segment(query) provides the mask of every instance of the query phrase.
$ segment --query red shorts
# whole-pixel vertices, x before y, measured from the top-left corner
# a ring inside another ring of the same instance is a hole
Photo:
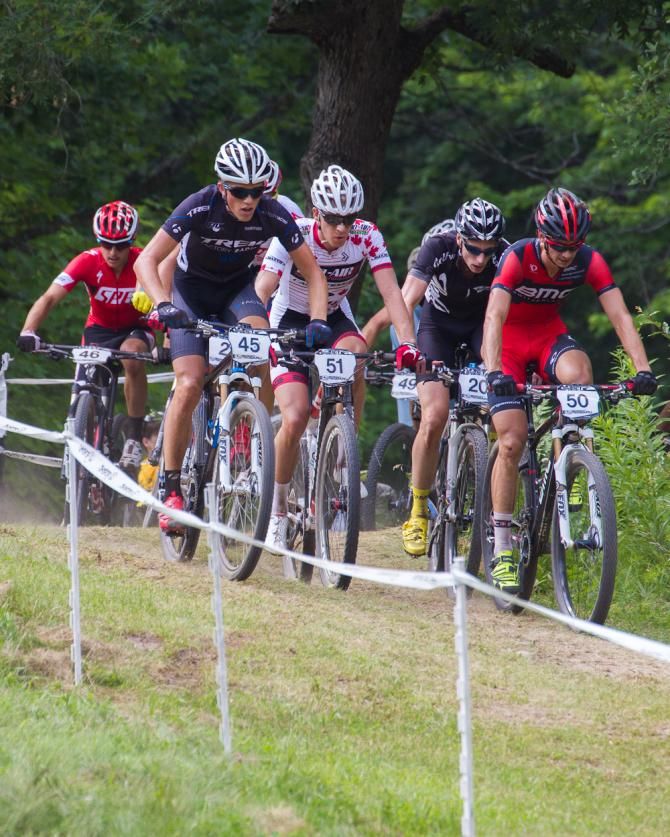
[[[568,333],[565,323],[561,319],[557,318],[548,322],[539,324],[504,324],[502,331],[502,370],[513,377],[517,383],[524,383],[526,379],[526,370],[529,364],[535,364],[537,372],[545,382],[557,382],[555,376],[555,367],[560,356],[568,350],[584,350]]]

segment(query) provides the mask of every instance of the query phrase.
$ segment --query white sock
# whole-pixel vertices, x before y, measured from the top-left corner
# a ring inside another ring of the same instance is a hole
[[[504,550],[512,550],[511,527],[513,515],[511,514],[493,512],[494,536],[494,554],[498,554]]]
[[[286,516],[288,509],[288,494],[290,483],[282,484],[275,482],[274,487],[273,501],[271,513],[274,515]]]

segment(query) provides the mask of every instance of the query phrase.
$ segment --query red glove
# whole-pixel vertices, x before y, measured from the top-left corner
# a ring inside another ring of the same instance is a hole
[[[417,346],[411,343],[405,343],[398,346],[395,357],[395,365],[397,370],[406,369],[414,370],[417,364],[423,357]]]

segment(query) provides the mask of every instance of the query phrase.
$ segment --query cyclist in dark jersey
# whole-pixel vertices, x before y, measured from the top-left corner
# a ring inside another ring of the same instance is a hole
[[[41,345],[37,331],[49,312],[79,284],[84,286],[90,298],[90,310],[85,324],[82,342],[86,345],[95,345],[132,352],[150,352],[155,344],[154,336],[143,315],[132,306],[131,300],[136,284],[134,265],[141,251],[133,245],[139,221],[137,210],[121,200],[102,205],[94,215],[93,230],[98,246],[78,254],[54,280],[48,289],[31,307],[17,342],[22,351],[36,351]],[[124,393],[127,407],[126,440],[120,462],[123,467],[132,472],[139,468],[142,455],[141,437],[147,397],[147,383],[145,363],[135,360],[123,360],[125,376]]]
[[[418,349],[430,360],[440,360],[447,366],[454,366],[456,346],[464,342],[468,344],[476,356],[480,357],[483,320],[492,279],[507,242],[503,239],[504,219],[498,207],[480,198],[476,198],[460,206],[454,220],[456,231],[429,237],[422,246],[403,286],[403,295],[410,310],[425,297],[417,337]],[[409,519],[403,525],[403,547],[412,556],[425,555],[427,543],[428,514],[427,500],[435,478],[440,440],[448,419],[450,393],[441,382],[427,380],[428,376],[417,375],[417,390],[421,407],[421,421],[412,452],[412,481],[413,503]]]
[[[252,263],[257,252],[269,238],[277,237],[298,265],[309,286],[311,319],[306,328],[308,342],[313,345],[328,341],[330,330],[326,322],[327,300],[326,280],[289,212],[277,201],[263,194],[273,171],[273,163],[261,146],[244,139],[231,139],[221,146],[214,165],[219,181],[186,198],[178,205],[144,250],[135,267],[140,284],[156,306],[159,319],[170,328],[172,361],[175,373],[175,390],[165,424],[164,448],[166,505],[176,509],[184,508],[180,487],[180,470],[190,431],[193,410],[199,399],[206,369],[207,344],[203,338],[186,330],[185,326],[196,317],[213,318],[231,324],[244,323],[256,328],[268,328],[267,312],[254,291]],[[176,241],[180,246],[170,298],[159,277],[158,266],[174,249]],[[181,528],[164,515],[158,518],[162,529],[175,531]],[[269,404],[272,397],[268,378]]]
[[[542,378],[553,383],[589,384],[593,379],[590,360],[582,348],[569,334],[559,312],[561,301],[581,285],[590,285],[598,295],[601,304],[638,373],[630,380],[634,394],[654,394],[657,385],[641,340],[620,291],[616,286],[609,267],[600,253],[584,243],[592,222],[587,206],[566,188],[551,189],[538,205],[535,215],[537,238],[518,241],[506,251],[494,280],[486,313],[482,353],[489,371],[489,401],[500,446],[492,477],[492,491],[495,543],[492,575],[496,586],[505,592],[516,593],[519,589],[518,568],[512,559],[510,532],[519,462],[527,435],[527,425],[523,405],[516,392],[516,384],[524,382],[526,366],[533,361]]]

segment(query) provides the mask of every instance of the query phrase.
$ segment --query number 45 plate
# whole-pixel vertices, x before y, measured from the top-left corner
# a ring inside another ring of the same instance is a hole
[[[234,360],[239,363],[264,363],[268,361],[271,341],[270,335],[257,332],[251,332],[244,330],[230,329],[228,336],[232,349]]]

